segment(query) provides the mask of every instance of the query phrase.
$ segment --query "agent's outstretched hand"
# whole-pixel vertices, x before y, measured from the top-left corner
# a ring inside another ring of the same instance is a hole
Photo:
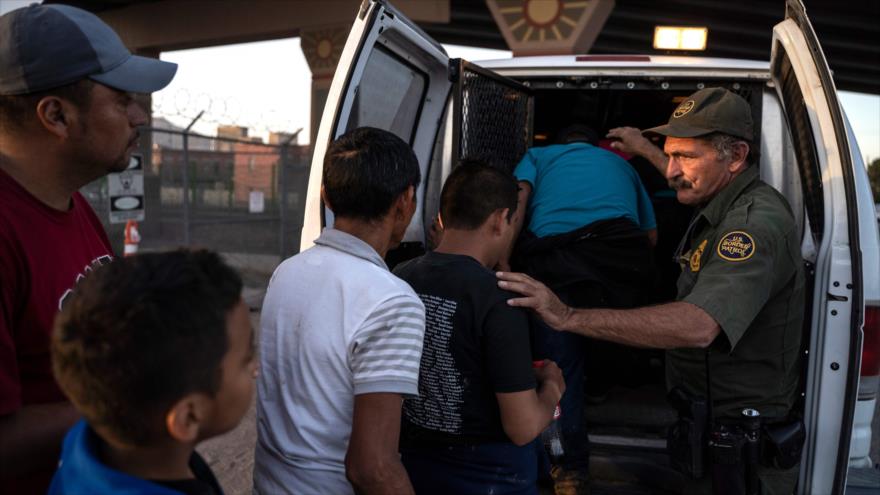
[[[523,273],[507,272],[496,272],[499,287],[506,290],[522,294],[524,297],[509,299],[508,304],[512,306],[529,308],[536,312],[543,321],[556,330],[564,330],[566,322],[573,309],[564,304],[547,286]]]

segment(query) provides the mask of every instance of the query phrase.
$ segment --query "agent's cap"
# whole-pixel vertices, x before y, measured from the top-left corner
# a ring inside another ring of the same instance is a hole
[[[686,98],[672,113],[667,124],[644,130],[643,133],[685,138],[698,137],[715,132],[719,132],[741,138],[749,141],[753,140],[753,123],[750,106],[742,97],[723,88],[714,87],[702,89]]]
[[[131,54],[119,37],[109,26],[92,13],[66,5],[32,5],[0,15],[0,95],[25,95],[66,85],[87,78],[121,91],[139,93],[150,93],[168,85],[176,73],[177,64]]]

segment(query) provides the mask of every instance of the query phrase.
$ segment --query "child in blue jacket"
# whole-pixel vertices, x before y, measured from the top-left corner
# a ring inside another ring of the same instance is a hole
[[[180,250],[118,259],[86,276],[58,317],[52,341],[53,370],[60,386],[84,417],[66,434],[60,464],[50,487],[49,494],[181,494],[222,495],[222,490],[209,467],[194,449],[198,442],[234,429],[250,406],[256,373],[255,354],[248,309],[241,298],[242,279],[213,252]]]

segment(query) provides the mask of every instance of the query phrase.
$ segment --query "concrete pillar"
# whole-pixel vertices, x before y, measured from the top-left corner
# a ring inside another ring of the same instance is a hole
[[[588,52],[614,7],[616,0],[485,0],[506,42],[515,56],[540,55],[578,54]]]
[[[310,142],[313,143],[318,130],[318,126],[322,117],[329,89],[342,51],[348,36],[351,24],[338,24],[312,29],[304,29],[300,31],[301,41],[301,47],[312,73],[310,116]]]

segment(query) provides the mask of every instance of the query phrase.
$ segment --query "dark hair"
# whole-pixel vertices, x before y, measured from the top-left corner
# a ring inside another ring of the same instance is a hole
[[[420,168],[414,153],[410,146],[396,135],[384,130],[368,127],[360,127],[341,136],[330,145],[325,155],[323,173],[323,183],[325,194],[335,215],[369,221],[379,219],[388,212],[395,200],[411,186],[416,187],[420,181]]]
[[[36,112],[36,107],[40,100],[48,96],[54,96],[69,101],[78,108],[88,108],[91,101],[92,89],[95,83],[89,79],[81,79],[79,81],[55,88],[22,95],[0,95],[0,129],[21,129],[25,128],[25,123],[33,119]]]
[[[557,144],[566,144],[576,142],[585,142],[595,146],[598,143],[599,139],[598,135],[595,130],[588,126],[580,124],[574,124],[560,130],[557,136]]]
[[[179,250],[174,252],[144,254],[116,260],[95,270],[80,283],[56,320],[52,341],[52,356],[54,373],[60,387],[90,423],[120,440],[137,445],[148,444],[163,432],[163,417],[174,403],[188,393],[201,392],[212,395],[218,391],[222,374],[221,363],[228,349],[227,316],[241,298],[242,278],[214,252]]]
[[[500,209],[509,208],[508,221],[517,209],[518,191],[517,181],[511,173],[500,170],[481,161],[467,160],[454,169],[446,180],[441,193],[441,214],[444,227],[465,230],[478,229],[492,213]]]

